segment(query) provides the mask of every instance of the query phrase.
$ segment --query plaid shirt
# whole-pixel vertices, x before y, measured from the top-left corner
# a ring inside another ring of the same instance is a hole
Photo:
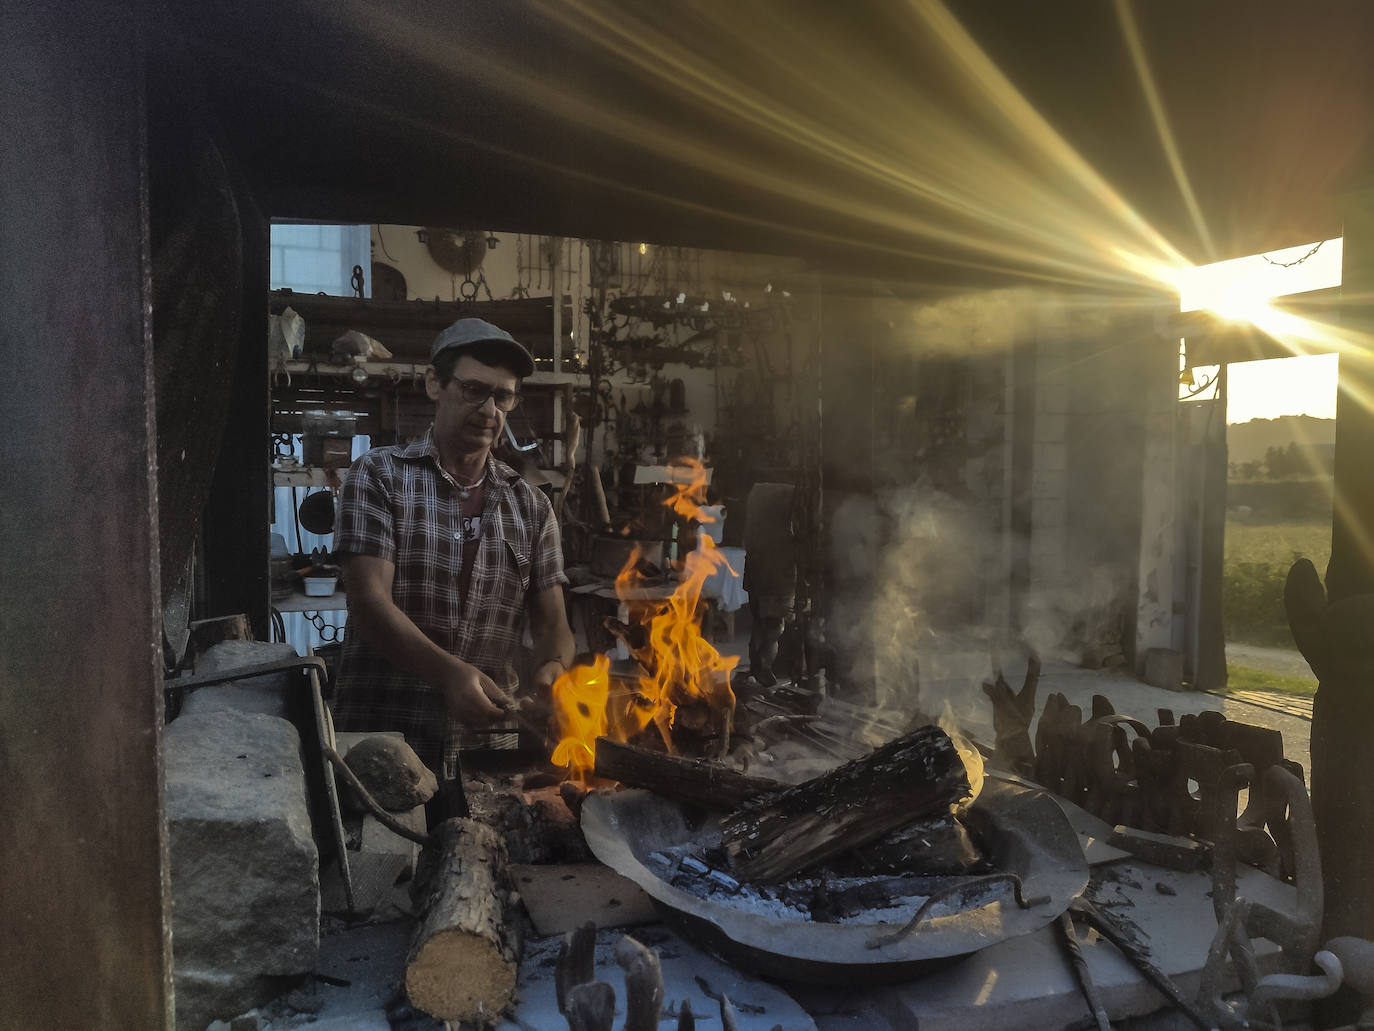
[[[549,501],[507,465],[489,457],[480,538],[464,604],[460,589],[463,548],[461,502],[456,484],[441,468],[431,429],[422,440],[406,445],[373,449],[353,463],[340,494],[335,539],[336,552],[375,556],[395,564],[391,598],[422,632],[444,650],[472,664],[509,692],[518,684],[512,662],[522,639],[526,596],[566,582],[558,528]],[[416,677],[397,669],[357,634],[346,628],[333,708],[339,730],[400,730],[425,763],[441,773],[440,760],[455,757],[458,722],[448,718],[442,694]]]

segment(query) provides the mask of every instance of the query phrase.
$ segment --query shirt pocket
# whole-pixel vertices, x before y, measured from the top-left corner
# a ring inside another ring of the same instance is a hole
[[[519,583],[520,591],[522,595],[529,590],[532,564],[530,542],[526,540],[513,541],[508,539],[504,541],[506,557],[508,561],[512,563]]]

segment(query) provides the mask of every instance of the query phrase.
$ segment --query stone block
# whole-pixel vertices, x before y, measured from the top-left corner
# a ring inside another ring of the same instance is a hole
[[[404,739],[389,735],[376,735],[364,739],[351,747],[345,758],[347,765],[379,805],[390,811],[408,811],[427,802],[438,790],[437,777],[421,761]]]
[[[1031,496],[1036,501],[1059,501],[1062,505],[1062,500],[1065,496],[1068,484],[1066,471],[1062,469],[1036,469],[1032,475]]]
[[[1150,648],[1145,651],[1143,679],[1147,684],[1176,691],[1182,690],[1184,656],[1180,650],[1164,648]]]
[[[172,896],[173,963],[177,1031],[200,1031],[212,1018],[229,1019],[266,1001],[282,989],[282,980],[312,971],[318,951],[320,903],[317,848],[313,840],[297,733],[290,723],[271,715],[227,711],[182,715],[165,732],[165,769]]]
[[[1067,444],[1060,442],[1042,442],[1034,444],[1034,468],[1045,472],[1062,473],[1067,469]]]
[[[1059,415],[1067,413],[1069,409],[1070,393],[1068,387],[1061,385],[1042,385],[1038,393],[1037,422],[1047,415]]]
[[[1067,415],[1060,413],[1052,413],[1042,412],[1037,414],[1034,426],[1034,439],[1037,444],[1063,443],[1066,439],[1067,429]]]
[[[384,825],[369,813],[363,816],[360,851],[384,854],[393,854],[417,858],[420,847],[417,843],[398,834]],[[396,820],[410,830],[418,834],[425,834],[427,830],[425,807],[418,806],[407,812],[394,813]]]
[[[286,692],[297,673],[282,672],[257,676],[220,685],[210,685],[191,691],[183,701],[181,715],[218,711],[252,712],[287,718]],[[291,644],[280,642],[264,642],[232,639],[217,643],[197,658],[195,666],[196,674],[228,672],[241,667],[297,657],[297,653]]]

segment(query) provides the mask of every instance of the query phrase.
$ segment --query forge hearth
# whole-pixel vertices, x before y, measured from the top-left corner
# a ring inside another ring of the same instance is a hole
[[[924,974],[1003,940],[1032,932],[1055,920],[1087,883],[1087,869],[1078,840],[1059,806],[1044,792],[991,778],[967,814],[987,850],[993,873],[1018,877],[1028,909],[1017,905],[1011,889],[971,892],[965,905],[930,914],[902,937],[879,944],[904,928],[920,903],[913,892],[903,916],[888,912],[852,915],[843,922],[818,921],[776,906],[735,904],[738,891],[723,872],[694,888],[665,879],[665,858],[696,854],[719,847],[721,822],[642,790],[592,794],[583,804],[582,828],[590,848],[600,860],[639,885],[654,901],[667,922],[702,947],[741,968],[784,980],[834,984],[896,982]],[[960,883],[952,878],[944,884],[932,880],[920,886],[937,894]],[[858,887],[846,881],[840,891]]]

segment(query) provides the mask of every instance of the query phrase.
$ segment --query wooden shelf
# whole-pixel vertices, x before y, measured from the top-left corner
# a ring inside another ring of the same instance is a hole
[[[351,378],[355,369],[360,367],[368,374],[369,382],[358,386],[389,385],[394,382],[415,384],[417,389],[422,390],[427,362],[391,360],[371,360],[360,363],[350,362],[339,363],[327,358],[311,359],[284,359],[273,364],[273,370],[279,374],[283,370],[293,376],[322,376]],[[562,385],[589,386],[589,376],[579,373],[555,373],[537,370],[523,381],[524,386],[557,386]]]
[[[299,466],[289,469],[272,466],[273,484],[278,487],[339,487],[348,473],[348,468],[332,469]]]
[[[346,593],[341,589],[336,589],[334,593],[328,596],[307,596],[300,590],[293,590],[290,596],[279,600],[272,600],[272,606],[281,612],[326,612],[347,611]]]

